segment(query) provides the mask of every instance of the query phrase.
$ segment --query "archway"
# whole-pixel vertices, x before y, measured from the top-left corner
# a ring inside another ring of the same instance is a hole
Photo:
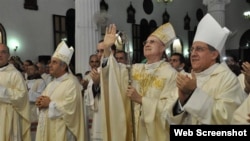
[[[0,24],[0,43],[7,44],[6,33],[5,29],[1,23]]]
[[[250,51],[250,29],[249,29],[243,33],[240,39],[239,46],[239,57],[241,61],[249,61],[250,63],[250,55],[249,57]]]

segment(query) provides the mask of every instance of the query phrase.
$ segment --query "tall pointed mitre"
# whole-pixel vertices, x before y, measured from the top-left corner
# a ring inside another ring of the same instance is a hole
[[[61,41],[58,45],[52,57],[57,58],[64,62],[69,66],[70,61],[74,51],[74,48],[72,47],[69,48],[65,42],[66,41]]]
[[[202,18],[198,25],[193,42],[200,41],[208,44],[216,49],[220,52],[222,51],[222,49],[224,46],[227,38],[230,33],[230,31],[225,27],[222,28],[220,24],[208,13]]]
[[[170,23],[166,23],[162,25],[155,30],[151,35],[155,36],[162,41],[165,45],[165,47],[169,47],[167,46],[169,43],[173,43],[172,42],[176,37],[176,35],[173,27]]]

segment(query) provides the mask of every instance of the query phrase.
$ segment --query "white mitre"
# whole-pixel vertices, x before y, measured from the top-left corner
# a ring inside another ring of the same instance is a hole
[[[228,36],[230,33],[230,31],[225,27],[222,28],[220,24],[209,14],[206,14],[201,20],[198,25],[193,42],[200,41],[208,44],[216,49],[220,52],[222,51],[222,49],[224,46]]]
[[[69,66],[70,61],[72,56],[74,52],[74,48],[72,47],[68,48],[67,43],[66,45],[65,41],[61,41],[58,45],[52,57],[57,58],[64,62]]]

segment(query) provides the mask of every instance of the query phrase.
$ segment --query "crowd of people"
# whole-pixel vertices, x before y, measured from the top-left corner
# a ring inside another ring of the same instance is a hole
[[[57,47],[49,62],[39,62],[35,63],[30,60],[21,61],[19,57],[11,57],[7,45],[0,44],[0,96],[0,141],[7,141],[55,141],[155,141],[170,141],[170,125],[221,125],[250,124],[250,62],[243,62],[241,66],[237,65],[242,70],[235,72],[231,66],[236,64],[229,59],[225,62],[221,62],[220,54],[230,32],[226,27],[221,27],[218,23],[210,14],[206,14],[199,22],[190,51],[190,57],[191,69],[187,68],[185,57],[180,53],[172,53],[168,61],[163,57],[166,49],[176,37],[175,31],[171,23],[166,23],[157,28],[154,32],[150,34],[144,44],[143,52],[146,59],[144,63],[131,64],[130,55],[119,45],[117,50],[117,28],[114,23],[107,26],[104,38],[97,44],[96,53],[89,56],[89,65],[90,69],[83,74],[79,73],[74,74],[70,69],[70,61],[75,50],[63,40]],[[33,137],[31,132],[33,127],[37,131]]]

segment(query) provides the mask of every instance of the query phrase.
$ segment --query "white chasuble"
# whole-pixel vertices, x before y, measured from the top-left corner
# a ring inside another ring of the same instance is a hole
[[[83,112],[82,104],[83,106],[82,100],[82,96],[81,92],[82,88],[76,77],[71,74],[65,74],[59,78],[55,79],[47,86],[42,95],[49,97],[51,101],[49,107],[45,109],[40,109],[39,114],[39,118],[36,137],[36,141],[85,141],[85,137],[84,135],[85,131],[84,127],[85,127]]]
[[[132,127],[134,126],[136,131],[136,135],[137,141],[169,141],[169,129],[168,124],[162,116],[162,112],[167,99],[173,96],[171,93],[175,88],[176,83],[175,81],[177,72],[166,62],[162,60],[156,63],[150,64],[134,64],[132,67],[132,86],[136,88],[137,92],[142,96],[142,104],[134,104],[135,125],[132,126],[131,114],[130,105],[130,99],[126,96],[126,92],[128,84],[128,72],[125,65],[117,63],[114,57],[111,55],[108,60],[107,65],[102,69],[101,78],[102,90],[101,90],[103,113],[103,124],[105,129],[104,132],[104,141],[131,141],[132,137]]]
[[[25,81],[21,73],[11,64],[10,64],[5,67],[1,68],[0,69],[0,78],[1,76],[0,83],[0,141],[29,141],[31,140],[30,133],[30,121],[29,106],[29,102],[27,92],[28,94],[27,89]]]

